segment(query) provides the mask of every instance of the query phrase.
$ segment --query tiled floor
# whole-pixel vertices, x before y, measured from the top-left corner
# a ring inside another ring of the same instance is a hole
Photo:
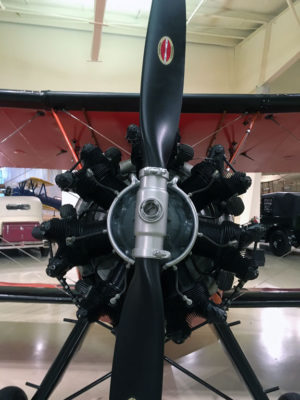
[[[38,385],[71,329],[72,325],[61,320],[65,317],[74,318],[76,309],[70,305],[29,304],[13,303],[0,303],[0,386],[15,385],[22,387],[30,398],[35,390],[24,385],[27,380]],[[300,309],[232,309],[229,313],[229,321],[241,320],[242,324],[232,328],[239,342],[265,388],[279,385],[282,390],[269,395],[269,399],[276,400],[281,393],[289,391],[300,392]],[[251,398],[235,371],[211,328],[207,326],[197,331],[182,345],[167,343],[165,353],[183,366],[236,400],[242,400]],[[75,391],[110,371],[114,342],[114,337],[103,328],[93,324],[80,350],[76,355],[61,383],[50,398],[54,400],[62,400]],[[267,265],[261,269],[260,277],[247,286],[266,287],[300,287],[300,251],[281,259],[267,253]],[[0,253],[0,281],[15,282],[53,282],[44,272],[45,261],[36,261],[13,252],[7,254],[16,260],[19,264],[7,259]],[[165,364],[163,400],[192,400],[197,399],[214,400],[219,398],[171,366]],[[93,400],[108,399],[109,379],[77,399]]]

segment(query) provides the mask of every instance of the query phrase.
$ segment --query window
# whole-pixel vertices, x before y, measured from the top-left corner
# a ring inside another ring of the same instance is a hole
[[[7,210],[30,210],[31,208],[32,207],[28,204],[7,204],[6,207]]]
[[[267,215],[272,215],[273,211],[273,198],[266,198],[264,199],[263,200],[263,212]]]

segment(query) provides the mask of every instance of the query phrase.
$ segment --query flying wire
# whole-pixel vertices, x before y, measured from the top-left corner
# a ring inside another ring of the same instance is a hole
[[[4,153],[0,151],[0,155],[1,153],[13,166],[14,168],[14,164],[13,163],[8,156]]]
[[[101,133],[87,123],[83,121],[79,118],[75,116],[75,115],[64,109],[65,110],[61,110],[64,112],[69,116],[82,124],[94,132],[101,137],[108,141],[115,146],[121,150],[128,155],[130,155],[130,152],[118,144],[117,143]]]
[[[24,265],[13,258],[9,256],[2,251],[0,251],[0,255],[1,254],[8,259],[17,264],[22,266],[23,267]]]
[[[244,115],[242,114],[240,115],[231,121],[230,121],[213,132],[192,145],[193,148],[205,141],[212,136],[221,131],[225,128],[231,125],[242,118]]]
[[[23,264],[11,257],[6,254],[2,251],[0,251],[0,255],[1,254],[8,259],[13,262],[23,267],[24,267],[24,264]],[[60,285],[57,285],[56,288],[63,293],[65,293],[65,292]],[[38,259],[32,256],[28,253],[24,251],[25,253],[26,254],[35,259],[39,261],[39,265],[41,263]],[[69,277],[66,278],[71,281],[71,282],[75,284],[75,281],[73,280]],[[17,249],[20,250],[22,249]]]
[[[291,136],[296,140],[299,142],[300,142],[300,138],[299,138],[288,128],[284,126],[278,121],[275,119],[273,115],[272,115],[265,119],[269,119],[270,120],[278,126],[282,131],[287,133]]]
[[[29,124],[39,116],[39,115],[37,112],[33,117],[27,120],[26,122],[16,129],[11,133],[0,141],[0,144],[2,144],[6,141],[12,137],[16,134],[20,132],[23,128]]]
[[[33,152],[40,160],[42,160],[39,154],[27,139],[23,133],[22,134],[22,129],[28,124],[29,124],[35,120],[37,116],[38,117],[44,115],[43,113],[37,111],[32,118],[31,118],[21,126],[19,127],[16,126],[14,122],[9,116],[6,112],[3,112],[6,117],[12,126],[15,130],[14,132],[13,132],[5,138],[2,140],[5,141],[10,137],[18,133]]]
[[[41,263],[40,259],[36,258],[38,257],[33,256],[28,252],[21,248],[17,248],[17,250],[28,256],[39,263],[39,264]],[[12,245],[11,248],[13,248],[13,243],[10,242],[2,237],[1,240],[2,240],[10,245]]]

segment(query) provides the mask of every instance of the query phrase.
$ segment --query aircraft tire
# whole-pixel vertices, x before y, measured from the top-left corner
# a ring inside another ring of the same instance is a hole
[[[0,390],[0,400],[28,400],[27,396],[23,390],[15,386],[9,386]]]
[[[277,400],[300,400],[300,394],[294,393],[287,393],[280,396],[281,397]]]

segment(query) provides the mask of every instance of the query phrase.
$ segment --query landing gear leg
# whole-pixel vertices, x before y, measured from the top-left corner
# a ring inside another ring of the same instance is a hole
[[[62,348],[51,366],[34,396],[33,395],[32,400],[45,400],[49,398],[66,369],[73,356],[77,349],[80,345],[90,325],[90,321],[86,318],[79,318],[74,327]]]
[[[248,361],[231,330],[229,326],[226,322],[222,322],[213,324],[216,331],[221,341],[228,353],[233,363],[239,372],[254,400],[267,400],[269,399],[266,393],[269,391],[264,391],[258,379]],[[275,391],[279,388],[274,388]]]

